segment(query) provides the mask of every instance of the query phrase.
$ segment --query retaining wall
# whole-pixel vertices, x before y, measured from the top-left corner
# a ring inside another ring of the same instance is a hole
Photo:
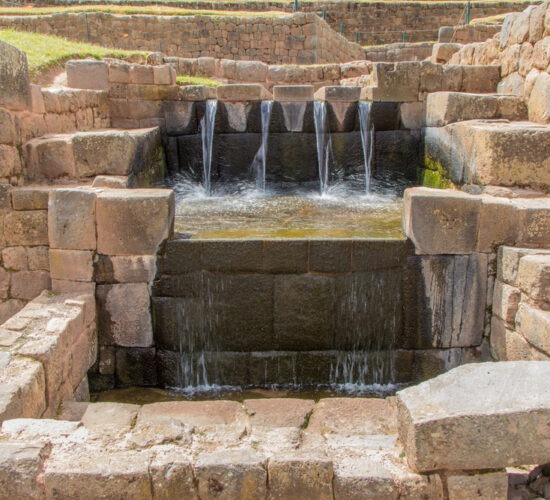
[[[87,41],[109,47],[136,50],[159,51],[169,55],[184,57],[208,56],[227,59],[258,60],[268,63],[291,64],[311,64],[329,62],[342,62],[364,58],[363,49],[358,45],[350,42],[333,31],[327,24],[314,14],[298,14],[279,17],[269,16],[263,17],[167,16],[139,15],[121,16],[103,13],[61,14],[43,16],[0,17],[0,27],[52,34],[79,41]]]
[[[411,42],[437,40],[438,31],[441,26],[455,26],[465,19],[466,1],[447,2],[317,2],[303,1],[298,4],[301,12],[313,12],[319,15],[326,9],[328,23],[335,31],[339,32],[341,25],[344,24],[344,35],[351,41],[356,41],[356,32],[359,31],[359,42],[363,45],[385,44],[403,41],[403,31],[407,31],[407,40]],[[172,2],[172,6],[193,9],[272,11],[293,12],[293,2],[225,2],[221,3],[200,1],[198,2]],[[525,2],[501,2],[472,2],[471,7],[471,19],[511,12],[525,9]],[[56,1],[39,1],[32,4],[56,4]],[[68,2],[64,1],[59,3],[65,6]],[[142,5],[136,1],[135,5]]]

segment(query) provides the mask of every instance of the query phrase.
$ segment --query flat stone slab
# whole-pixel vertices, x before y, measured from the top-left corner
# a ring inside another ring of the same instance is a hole
[[[308,416],[311,412],[315,403],[311,400],[307,400],[288,398],[269,398],[267,399],[253,399],[244,401],[244,405],[250,417],[252,427],[256,428],[301,427],[305,425]]]
[[[286,102],[303,102],[312,101],[314,98],[314,87],[311,85],[280,86],[279,86],[273,86],[273,97],[275,101]]]
[[[436,378],[398,392],[397,396],[400,439],[404,446],[409,465],[414,471],[425,472],[444,469],[453,470],[495,469],[525,464],[546,463],[550,461],[550,362],[517,362],[484,363],[464,365]]]
[[[349,86],[328,86],[322,87],[315,93],[315,99],[331,102],[354,102],[359,101],[361,94],[361,87]]]
[[[315,407],[310,419],[307,431],[320,434],[352,434],[356,435],[369,434],[390,434],[396,432],[396,419],[395,408],[388,400],[382,399],[342,398],[328,398],[320,401]]]
[[[272,99],[272,94],[261,85],[257,84],[229,84],[227,85],[222,85],[217,88],[217,98],[221,101],[236,101],[251,102],[255,101],[268,100]]]

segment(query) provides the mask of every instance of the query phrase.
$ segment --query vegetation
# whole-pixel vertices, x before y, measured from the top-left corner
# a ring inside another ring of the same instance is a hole
[[[9,30],[0,30],[0,39],[24,51],[27,55],[31,79],[36,81],[39,77],[50,69],[64,64],[67,60],[72,59],[92,58],[99,59],[110,57],[126,60],[133,57],[143,57],[147,54],[144,52],[130,51],[103,47],[92,44],[71,41],[56,36]]]
[[[140,6],[125,4],[121,2],[120,4],[108,4],[76,5],[44,7],[34,7],[30,5],[26,7],[0,7],[0,15],[7,16],[20,16],[43,15],[62,13],[90,13],[101,12],[113,14],[128,15],[138,14],[141,15],[161,15],[184,16],[194,16],[199,15],[219,17],[235,16],[244,17],[248,16],[253,17],[269,17],[286,15],[286,13],[277,11],[234,11],[212,10],[200,10],[189,8],[185,9],[163,5],[148,5]]]
[[[212,87],[216,87],[221,86],[222,82],[205,77],[195,76],[190,76],[185,75],[181,76],[178,76],[176,82],[179,85],[199,85]]]

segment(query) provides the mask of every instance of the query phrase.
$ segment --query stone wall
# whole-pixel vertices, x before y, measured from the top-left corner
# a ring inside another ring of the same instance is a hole
[[[444,26],[439,29],[438,42],[443,43],[457,43],[464,44],[478,42],[483,42],[493,37],[493,36],[501,31],[502,25],[469,24],[471,25],[449,26]]]
[[[350,42],[336,33],[323,21],[313,14],[299,14],[280,17],[269,16],[264,17],[166,16],[138,15],[132,16],[120,16],[103,13],[59,14],[48,16],[0,17],[0,27],[53,34],[74,40],[85,41],[122,49],[159,51],[171,56],[190,57],[208,56],[219,58],[263,61],[267,63],[286,64],[309,64],[331,62],[343,62],[364,58],[363,49],[358,45]]]
[[[343,23],[344,33],[350,41],[355,41],[357,31],[361,32],[359,38],[362,45],[385,44],[399,42],[403,40],[403,31],[407,31],[407,39],[414,42],[436,40],[439,28],[443,26],[455,26],[465,19],[466,1],[442,2],[421,2],[417,1],[399,2],[355,2],[345,1],[331,2],[308,1],[298,3],[301,12],[313,12],[319,15],[326,9],[328,24],[337,32]],[[169,5],[188,9],[215,10],[285,11],[289,13],[293,11],[293,2],[248,1],[244,2],[204,2],[175,1]],[[471,4],[471,15],[472,19],[519,11],[525,7],[525,3],[520,1],[506,1],[490,2],[476,1]],[[57,2],[38,0],[32,4],[43,5]],[[79,2],[66,0],[60,3],[65,5]],[[133,5],[142,5],[138,1]],[[130,0],[127,4],[134,4]]]
[[[502,246],[499,250],[497,265],[497,278],[494,291],[491,341],[495,357],[500,360],[550,360],[550,312],[547,307],[550,302],[550,251]]]
[[[16,418],[51,418],[57,416],[60,403],[65,400],[89,400],[87,372],[97,358],[97,337],[95,317],[95,300],[93,296],[76,294],[60,295],[45,291],[32,301],[21,311],[2,324],[0,336],[0,381],[2,385],[2,393],[0,397],[0,421]]]
[[[365,47],[365,58],[370,61],[379,62],[417,61],[421,61],[431,56],[433,44],[432,42],[422,42],[420,43],[394,43],[376,46]]]
[[[501,69],[502,79],[498,87],[499,92],[521,96],[529,106],[529,120],[541,123],[550,123],[550,2],[535,6],[531,6],[520,13],[514,13],[506,16],[501,32],[486,42],[466,45],[451,57],[450,63],[467,65],[474,64],[486,64],[499,65]]]

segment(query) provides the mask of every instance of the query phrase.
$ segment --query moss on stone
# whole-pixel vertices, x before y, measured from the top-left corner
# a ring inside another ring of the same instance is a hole
[[[424,158],[422,166],[419,170],[418,179],[419,184],[426,187],[445,189],[452,187],[453,184],[449,177],[448,173],[439,160],[433,158],[427,155]]]

